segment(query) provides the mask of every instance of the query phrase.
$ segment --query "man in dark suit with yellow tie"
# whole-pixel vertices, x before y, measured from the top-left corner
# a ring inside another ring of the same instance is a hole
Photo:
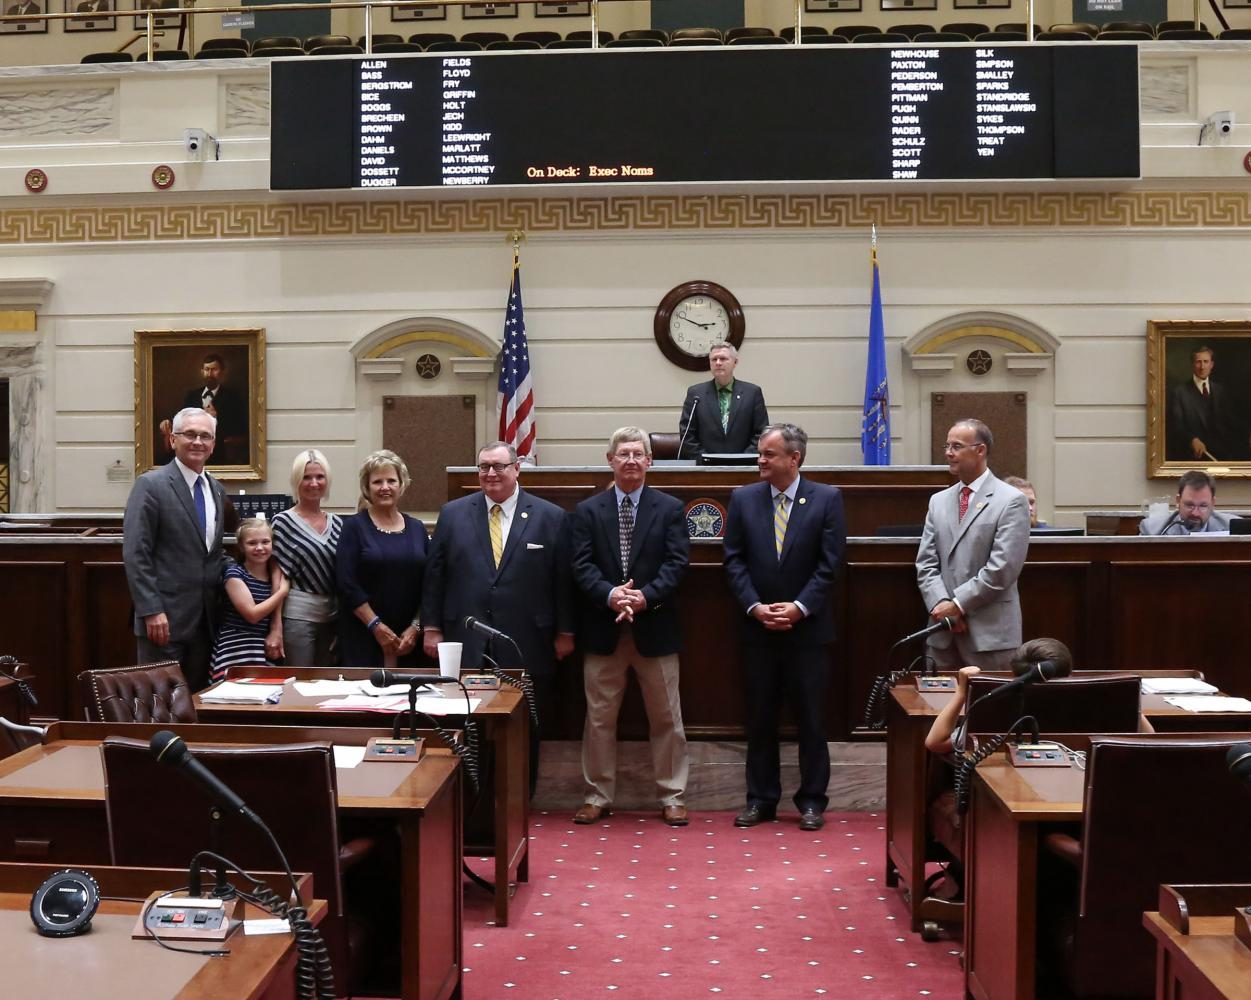
[[[830,763],[824,728],[824,707],[828,686],[829,661],[828,644],[835,638],[829,598],[844,557],[846,534],[841,491],[800,477],[800,468],[806,456],[807,435],[799,426],[784,423],[765,426],[757,446],[761,482],[739,488],[731,495],[724,545],[724,562],[732,593],[743,611],[743,663],[747,709],[747,803],[734,822],[744,828],[774,818],[781,793],[778,724],[783,697],[787,700],[798,727],[800,783],[793,800],[801,815],[800,829],[817,831],[824,823]]]
[[[709,352],[709,364],[713,379],[689,387],[683,407],[679,426],[680,458],[698,459],[702,454],[745,453],[754,451],[761,432],[769,418],[760,386],[734,378],[734,372],[738,362],[737,349],[728,342],[714,345]]]

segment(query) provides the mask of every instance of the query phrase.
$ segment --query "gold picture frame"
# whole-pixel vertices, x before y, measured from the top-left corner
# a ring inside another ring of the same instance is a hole
[[[1251,320],[1239,321],[1149,321],[1147,327],[1147,475],[1151,478],[1174,478],[1189,469],[1201,469],[1222,477],[1251,478]],[[1208,395],[1201,394],[1199,379],[1206,371]]]
[[[218,480],[261,481],[266,479],[265,329],[136,330],[134,353],[135,413],[135,476],[173,459],[168,422],[184,406],[202,406],[204,388],[215,381],[217,389],[210,404],[218,419],[217,441],[207,467]]]

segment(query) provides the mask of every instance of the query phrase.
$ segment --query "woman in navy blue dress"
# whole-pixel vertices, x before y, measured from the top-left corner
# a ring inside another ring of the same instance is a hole
[[[427,549],[427,533],[423,522],[400,511],[398,503],[412,480],[401,457],[386,449],[370,454],[360,469],[360,488],[366,507],[355,515],[344,519],[337,550],[336,577],[340,601],[340,664],[346,667],[386,667],[415,665],[420,642],[419,608]]]

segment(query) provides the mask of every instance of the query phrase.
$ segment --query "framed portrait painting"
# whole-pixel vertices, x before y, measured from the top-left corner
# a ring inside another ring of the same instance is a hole
[[[202,407],[217,418],[216,444],[207,464],[214,476],[223,480],[256,481],[265,480],[266,428],[265,387],[265,333],[263,329],[227,329],[223,330],[140,330],[135,333],[134,361],[135,383],[135,475],[169,462],[173,455],[171,439],[173,415],[185,407]]]
[[[1243,321],[1150,321],[1148,325],[1147,448],[1149,477],[1175,477],[1189,469],[1201,469],[1223,477],[1251,477],[1251,320]]]

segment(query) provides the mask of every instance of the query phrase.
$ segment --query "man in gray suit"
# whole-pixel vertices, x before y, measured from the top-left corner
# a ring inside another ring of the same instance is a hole
[[[959,481],[931,498],[916,560],[919,589],[934,623],[947,619],[951,629],[931,635],[927,651],[941,668],[975,665],[985,669],[1006,669],[1021,641],[1022,625],[1017,580],[1024,563],[1029,541],[1030,524],[1027,500],[1021,492],[995,477],[988,467],[988,456],[994,440],[989,428],[977,419],[960,420],[948,431],[945,452],[950,471]]]
[[[140,664],[177,659],[192,690],[206,686],[223,562],[222,547],[225,489],[204,471],[214,447],[216,420],[200,408],[185,408],[176,414],[171,425],[176,458],[168,464],[138,477],[127,501],[123,527],[123,558],[134,609],[134,626]]]
[[[1139,536],[1185,535],[1203,533],[1216,534],[1228,534],[1230,530],[1230,517],[1214,509],[1215,481],[1208,473],[1197,470],[1189,470],[1179,480],[1176,511],[1172,513],[1161,513],[1144,518],[1139,525]]]

